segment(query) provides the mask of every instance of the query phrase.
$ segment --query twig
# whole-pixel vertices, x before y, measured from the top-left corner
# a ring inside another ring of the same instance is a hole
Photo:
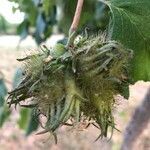
[[[78,1],[75,13],[72,24],[70,28],[70,32],[72,33],[77,30],[79,23],[82,10],[84,0],[78,0]]]
[[[68,41],[66,46],[67,48],[73,43],[75,36],[79,23],[82,10],[83,6],[83,4],[84,0],[78,0],[76,9],[75,14],[73,20],[73,21],[69,30],[69,36]]]

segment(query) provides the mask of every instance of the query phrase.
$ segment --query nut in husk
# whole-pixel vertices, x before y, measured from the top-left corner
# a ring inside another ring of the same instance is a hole
[[[91,122],[94,120],[93,125],[99,128],[101,132],[100,137],[107,136],[108,128],[116,129],[115,128],[114,118],[112,113],[115,103],[114,95],[120,94],[128,98],[128,87],[130,79],[128,68],[132,54],[130,50],[126,49],[119,43],[115,41],[110,41],[100,35],[97,36],[82,39],[71,48],[66,49],[64,45],[56,45],[53,50],[46,49],[38,52],[40,54],[33,55],[28,59],[23,60],[25,73],[24,78],[17,88],[16,88],[9,93],[9,105],[27,102],[26,100],[30,101],[29,105],[34,107],[47,118],[47,122],[45,124],[44,129],[41,133],[50,132],[54,134],[56,130],[63,124],[67,124],[67,122],[70,118],[73,126],[80,122],[83,116]]]

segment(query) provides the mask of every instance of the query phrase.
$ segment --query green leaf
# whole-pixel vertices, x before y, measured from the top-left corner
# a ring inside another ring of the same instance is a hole
[[[41,43],[43,40],[42,36],[43,38],[44,35],[43,34],[46,27],[46,24],[43,13],[39,13],[39,14],[36,21],[36,27],[35,38],[37,43]]]
[[[30,117],[31,110],[26,108],[22,108],[20,112],[20,118],[18,122],[19,127],[22,129],[26,129],[29,121]]]
[[[39,123],[38,119],[34,114],[34,110],[32,109],[33,110],[26,108],[22,108],[20,112],[20,119],[18,120],[18,124],[20,128],[24,130],[26,135],[27,136],[37,129],[39,125]]]
[[[0,106],[1,108],[4,104],[4,99],[7,94],[7,89],[4,83],[4,80],[2,79],[0,79]]]
[[[29,31],[28,27],[29,29],[29,21],[26,19],[18,26],[17,31],[17,32],[20,36],[20,41],[24,40],[28,35],[29,33],[28,29]]]
[[[48,0],[43,0],[43,8],[45,12],[46,16],[48,16],[50,11],[52,10],[54,5],[55,5],[55,0],[51,0],[51,2]]]
[[[10,112],[9,108],[5,105],[6,106],[0,107],[0,126],[1,128],[8,117],[9,117],[10,113]]]
[[[5,104],[5,97],[7,94],[7,88],[6,87],[3,79],[0,79],[0,127],[2,127],[4,123],[9,116],[10,115],[10,111],[6,105]]]
[[[38,117],[36,117],[34,113],[34,108],[31,112],[30,119],[28,123],[28,125],[26,131],[26,136],[30,135],[33,131],[36,131],[39,125],[39,122]]]
[[[111,16],[108,33],[111,39],[119,41],[123,44],[128,48],[132,49],[134,52],[134,57],[131,64],[131,72],[133,80],[133,81],[142,80],[149,81],[150,79],[150,0],[113,0],[109,1],[106,1],[106,3],[109,7],[110,8]]]

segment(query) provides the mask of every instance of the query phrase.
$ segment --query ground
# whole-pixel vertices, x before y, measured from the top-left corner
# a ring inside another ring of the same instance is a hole
[[[144,82],[140,81],[133,85],[130,86],[130,92],[131,92],[129,100],[126,100],[119,96],[117,98],[118,100],[115,108],[114,109],[115,120],[117,127],[121,132],[114,131],[113,138],[109,141],[106,139],[101,139],[96,142],[93,141],[99,136],[99,131],[95,128],[91,126],[91,127],[87,129],[82,131],[77,130],[70,130],[70,128],[62,127],[58,132],[58,144],[55,146],[53,138],[49,134],[41,135],[36,135],[36,132],[31,135],[27,137],[24,136],[24,131],[20,130],[16,123],[16,122],[19,117],[19,108],[15,109],[11,108],[13,112],[10,118],[0,130],[0,150],[29,150],[27,149],[34,150],[112,150],[119,150],[125,128],[130,120],[135,108],[140,104],[147,90],[150,86],[150,82]],[[13,78],[16,68],[20,66],[20,65],[16,60],[23,52],[19,50],[19,51],[16,50],[15,43],[12,47],[11,42],[11,38],[4,44],[0,41],[0,71],[3,73],[9,90],[12,88],[11,86]],[[150,122],[148,126],[142,133],[135,145],[135,149],[140,150],[150,150],[150,133]],[[29,45],[24,44],[23,47],[19,47],[22,49],[26,49],[27,45],[29,48]],[[41,128],[38,129],[41,130]]]

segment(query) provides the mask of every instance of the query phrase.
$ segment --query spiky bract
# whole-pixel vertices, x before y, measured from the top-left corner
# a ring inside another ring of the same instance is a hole
[[[46,48],[37,54],[32,55],[26,59],[23,59],[25,64],[25,71],[24,80],[20,83],[18,87],[11,92],[9,97],[10,101],[9,104],[17,104],[27,99],[29,99],[31,103],[30,106],[36,107],[39,111],[47,117],[47,122],[45,125],[43,133],[50,131],[50,132],[54,133],[57,128],[61,125],[65,124],[69,119],[74,120],[72,125],[74,125],[81,120],[81,116],[86,116],[90,120],[94,120],[96,123],[99,129],[101,129],[101,136],[107,136],[107,131],[109,127],[115,128],[114,118],[112,113],[114,106],[115,102],[114,95],[119,94],[127,96],[128,90],[129,79],[128,68],[129,61],[131,57],[131,52],[123,47],[122,45],[114,41],[110,41],[106,40],[107,39],[99,35],[95,37],[85,38],[78,41],[74,46],[67,49],[62,45],[56,45],[54,49],[49,50]]]

